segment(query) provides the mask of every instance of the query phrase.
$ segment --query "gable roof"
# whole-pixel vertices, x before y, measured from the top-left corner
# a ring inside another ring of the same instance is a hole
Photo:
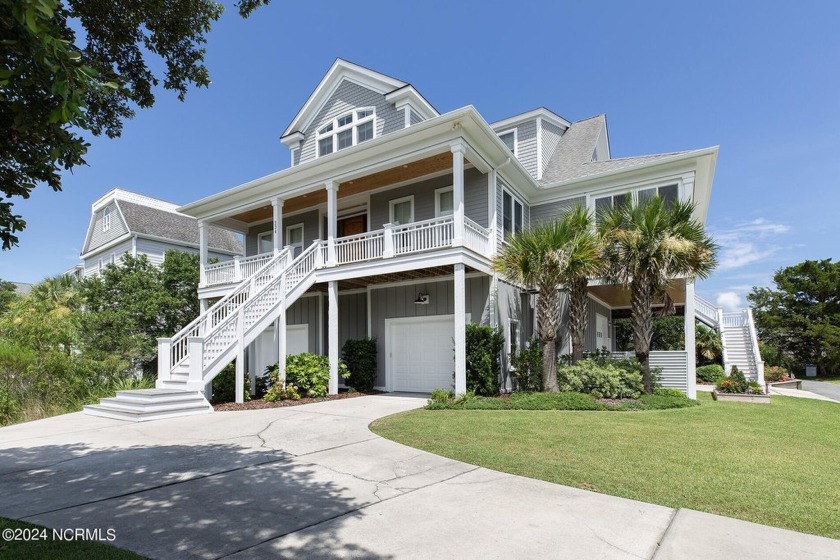
[[[322,104],[332,95],[340,84],[345,80],[355,83],[379,93],[385,95],[405,88],[400,97],[410,97],[414,101],[414,105],[427,112],[426,118],[439,115],[437,111],[408,83],[342,59],[337,58],[289,125],[282,134],[281,139],[305,130],[320,109]]]
[[[164,239],[196,246],[199,244],[199,231],[197,219],[172,211],[164,210],[118,199],[117,204],[131,233]],[[242,244],[234,233],[214,226],[208,226],[208,246],[210,250],[215,250],[231,253],[242,253],[243,248]]]

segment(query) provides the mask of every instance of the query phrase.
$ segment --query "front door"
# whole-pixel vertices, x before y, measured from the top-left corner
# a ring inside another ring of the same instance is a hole
[[[595,326],[596,330],[596,351],[605,348],[610,351],[612,351],[612,343],[609,328],[609,321],[607,317],[601,314],[596,313],[596,322]]]
[[[338,237],[344,237],[363,233],[367,231],[367,214],[359,214],[361,215],[352,216],[338,220],[337,227],[338,225]]]

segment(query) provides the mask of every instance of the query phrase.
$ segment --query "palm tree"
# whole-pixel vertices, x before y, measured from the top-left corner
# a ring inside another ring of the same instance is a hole
[[[722,351],[722,345],[720,335],[716,330],[707,327],[698,323],[696,331],[696,357],[698,361],[704,360],[710,362],[716,360],[720,355]]]
[[[543,387],[545,391],[557,392],[556,359],[555,343],[561,322],[561,286],[567,286],[570,294],[570,325],[573,335],[573,355],[582,357],[583,332],[586,327],[586,290],[589,276],[600,271],[600,253],[597,238],[593,230],[591,218],[585,209],[578,207],[567,213],[562,219],[540,225],[513,235],[493,260],[494,269],[511,282],[536,289],[539,295],[536,309],[538,334],[543,345]]]
[[[666,290],[675,277],[704,278],[715,268],[717,247],[705,231],[703,224],[693,218],[694,204],[678,201],[669,209],[661,198],[654,197],[648,200],[618,205],[600,215],[601,226],[600,230],[604,243],[604,254],[610,279],[631,291],[631,319],[636,357],[642,365],[645,391],[649,393],[653,390],[649,361],[654,303],[664,303],[661,315],[674,314],[675,307]]]

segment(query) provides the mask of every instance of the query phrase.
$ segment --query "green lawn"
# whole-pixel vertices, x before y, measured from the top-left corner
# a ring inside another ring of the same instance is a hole
[[[35,525],[15,520],[0,518],[0,532],[4,533],[0,541],[0,558],[11,558],[19,560],[117,560],[144,560],[145,557],[100,542],[76,540],[53,540],[52,535],[52,530]],[[24,535],[18,534],[13,540],[6,537],[5,530],[19,530],[27,531],[38,530],[38,537],[42,536],[40,531],[46,531],[46,540],[17,540]]]
[[[420,449],[492,469],[672,507],[684,507],[840,539],[840,405],[829,402],[774,396],[770,405],[713,401],[708,393],[700,393],[701,406],[675,410],[635,412],[556,411],[416,410],[375,421],[370,428],[379,435]]]

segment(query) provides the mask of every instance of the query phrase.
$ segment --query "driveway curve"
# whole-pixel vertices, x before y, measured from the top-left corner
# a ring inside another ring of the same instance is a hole
[[[379,438],[367,429],[374,419],[423,406],[425,399],[406,395],[377,395],[285,408],[218,413],[137,424],[73,414],[0,429],[0,515],[61,529],[114,529],[116,545],[153,558],[654,558],[840,558],[840,542],[687,510],[677,510],[492,471],[434,455]]]

